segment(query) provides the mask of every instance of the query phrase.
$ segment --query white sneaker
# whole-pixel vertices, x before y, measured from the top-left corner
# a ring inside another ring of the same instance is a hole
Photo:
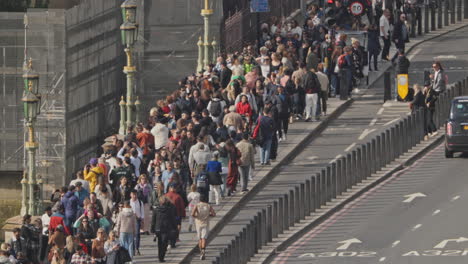
[[[278,142],[281,142],[283,140],[282,137],[279,137]]]
[[[283,136],[283,140],[286,141],[287,139],[287,135],[285,133]]]
[[[439,133],[436,131],[432,133],[432,136],[435,136]]]

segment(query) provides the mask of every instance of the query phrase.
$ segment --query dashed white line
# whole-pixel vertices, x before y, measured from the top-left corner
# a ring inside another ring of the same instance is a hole
[[[399,118],[395,118],[397,119],[394,119],[384,124],[383,126],[386,126],[391,124],[401,119]]]
[[[374,126],[376,124],[377,120],[377,118],[375,118],[370,122],[369,126]]]
[[[392,247],[393,248],[397,246],[400,242],[400,240],[396,240],[398,241],[393,242]]]
[[[452,202],[457,200],[461,197],[460,196],[456,196],[451,199]]]
[[[383,257],[379,259],[379,262],[382,262],[386,260],[386,257]]]
[[[431,214],[434,216],[441,212],[441,210],[436,210]]]
[[[414,226],[412,230],[414,231],[422,226],[421,224],[416,224],[418,225]]]
[[[340,154],[338,155],[334,158],[334,159],[329,162],[329,164],[333,163],[334,162],[343,156]]]
[[[353,148],[356,144],[357,143],[353,143],[345,149],[345,152],[347,152]]]
[[[416,49],[414,52],[411,52],[411,55],[408,56],[408,60],[409,60],[411,61],[414,57],[416,55],[421,51],[421,48]]]
[[[370,129],[365,129],[359,137],[358,139],[360,140],[364,139],[367,135],[375,131],[377,129],[372,129],[368,130]]]
[[[381,107],[377,113],[377,115],[381,115],[385,109],[384,107]]]

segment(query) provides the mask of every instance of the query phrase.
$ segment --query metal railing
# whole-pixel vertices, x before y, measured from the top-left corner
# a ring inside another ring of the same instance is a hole
[[[425,135],[425,115],[422,110],[417,110],[406,116],[365,143],[361,144],[344,156],[333,161],[319,172],[310,176],[304,181],[290,188],[289,192],[279,197],[259,211],[253,218],[220,254],[217,259],[216,263],[245,263],[263,246],[295,224],[357,184],[370,177],[377,172],[422,141]],[[449,113],[451,101],[456,96],[468,94],[468,78],[453,84],[444,92],[440,94],[436,102],[434,120],[437,127],[442,127]]]

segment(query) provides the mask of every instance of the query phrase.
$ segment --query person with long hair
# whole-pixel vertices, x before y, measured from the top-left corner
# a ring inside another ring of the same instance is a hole
[[[228,168],[227,185],[228,191],[228,196],[229,196],[235,192],[236,190],[237,183],[239,178],[239,172],[238,168],[240,160],[241,154],[240,152],[231,139],[226,140],[226,149],[228,153],[229,157]]]
[[[151,189],[152,189],[147,176],[146,174],[141,174],[137,182],[137,185],[135,186],[135,190],[137,190],[137,195],[143,204],[144,210],[144,217],[142,229],[141,231],[147,233],[149,233],[150,221],[150,203]]]
[[[104,244],[106,239],[106,233],[104,229],[105,228],[99,228],[97,232],[97,237],[93,240],[92,245],[91,257],[94,264],[106,264],[106,253],[104,248]]]
[[[331,89],[331,96],[339,95],[340,91],[340,82],[339,73],[338,60],[339,56],[343,54],[343,48],[340,46],[336,46],[332,54],[331,59],[330,65],[331,73],[330,87]]]
[[[104,244],[104,248],[106,256],[107,259],[106,264],[115,264],[116,262],[117,252],[120,248],[120,245],[118,240],[117,240],[115,231],[110,231],[108,237],[108,238]]]

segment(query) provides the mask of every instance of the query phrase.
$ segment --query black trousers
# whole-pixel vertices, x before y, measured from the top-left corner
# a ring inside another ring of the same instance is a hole
[[[388,36],[386,40],[383,36],[382,38],[384,45],[381,55],[382,60],[383,59],[387,59],[387,58],[389,54],[390,47],[391,45],[390,36]]]
[[[169,238],[169,234],[165,232],[163,233],[161,232],[157,234],[158,242],[158,257],[160,261],[162,261],[164,260],[168,245]]]
[[[286,133],[287,135],[289,123],[289,112],[288,114],[280,117],[279,120],[279,128],[278,132],[280,139],[283,135],[283,131],[285,135]]]

